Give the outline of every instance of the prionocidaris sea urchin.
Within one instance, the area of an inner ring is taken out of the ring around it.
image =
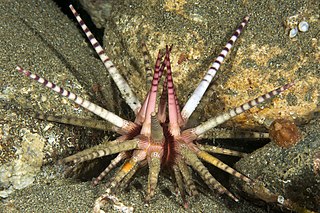
[[[57,92],[99,116],[112,124],[111,129],[122,135],[112,141],[105,141],[99,145],[80,152],[61,160],[60,163],[77,165],[82,162],[113,154],[119,153],[93,183],[96,184],[121,162],[123,163],[120,169],[107,183],[107,192],[97,199],[94,210],[98,212],[102,203],[109,198],[119,186],[128,183],[135,173],[143,167],[148,166],[149,170],[147,190],[145,201],[149,202],[155,192],[160,171],[165,168],[173,175],[184,203],[186,204],[185,192],[195,196],[198,192],[192,177],[191,168],[196,171],[210,189],[226,194],[236,201],[239,200],[217,181],[202,162],[207,162],[233,175],[250,184],[254,184],[254,180],[252,180],[208,153],[218,153],[234,155],[240,155],[235,151],[196,143],[206,132],[215,127],[291,87],[293,83],[287,84],[245,103],[238,107],[229,110],[195,127],[187,129],[184,128],[189,118],[199,103],[223,61],[249,20],[247,15],[243,20],[192,94],[182,109],[180,109],[172,77],[170,58],[171,47],[166,46],[165,54],[158,53],[153,74],[153,78],[149,78],[150,89],[142,105],[126,81],[116,68],[71,4],[71,10],[117,86],[126,102],[136,115],[134,122],[123,119],[115,114],[60,87],[18,66],[17,70],[47,87]],[[59,118],[49,115],[46,120],[109,130],[110,126],[101,126],[100,121],[89,121],[76,118]],[[161,97],[157,99],[158,87],[163,76]],[[149,64],[145,53],[145,65]]]

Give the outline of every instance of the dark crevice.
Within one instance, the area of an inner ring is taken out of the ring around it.
[[[80,27],[76,21],[75,18],[69,8],[69,5],[72,4],[80,15],[90,30],[101,45],[103,46],[103,39],[104,29],[102,28],[100,29],[96,27],[90,16],[87,12],[87,11],[83,9],[82,5],[77,2],[78,1],[68,0],[52,0],[56,3],[63,13],[67,15],[69,19],[70,19],[75,22],[78,27],[82,33],[82,31]]]

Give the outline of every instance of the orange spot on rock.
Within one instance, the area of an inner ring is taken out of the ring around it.
[[[179,65],[185,61],[189,60],[188,59],[188,57],[185,53],[181,53],[179,57],[178,62],[177,62]]]
[[[276,119],[271,125],[269,129],[269,132],[271,140],[279,146],[283,148],[289,148],[293,146],[297,143],[298,143],[301,138],[301,134],[294,122],[286,119]]]

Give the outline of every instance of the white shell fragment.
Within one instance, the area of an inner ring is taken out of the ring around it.
[[[309,24],[305,21],[301,21],[298,26],[299,31],[304,32],[308,31],[309,27]]]
[[[289,31],[289,37],[292,38],[296,36],[298,32],[298,28],[297,27],[292,29]]]

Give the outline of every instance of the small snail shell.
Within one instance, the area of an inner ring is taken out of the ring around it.
[[[298,32],[298,29],[296,28],[294,28],[290,30],[289,33],[289,37],[292,38],[296,36]]]
[[[305,21],[301,21],[298,26],[299,31],[304,32],[308,31],[309,27],[309,24]]]

